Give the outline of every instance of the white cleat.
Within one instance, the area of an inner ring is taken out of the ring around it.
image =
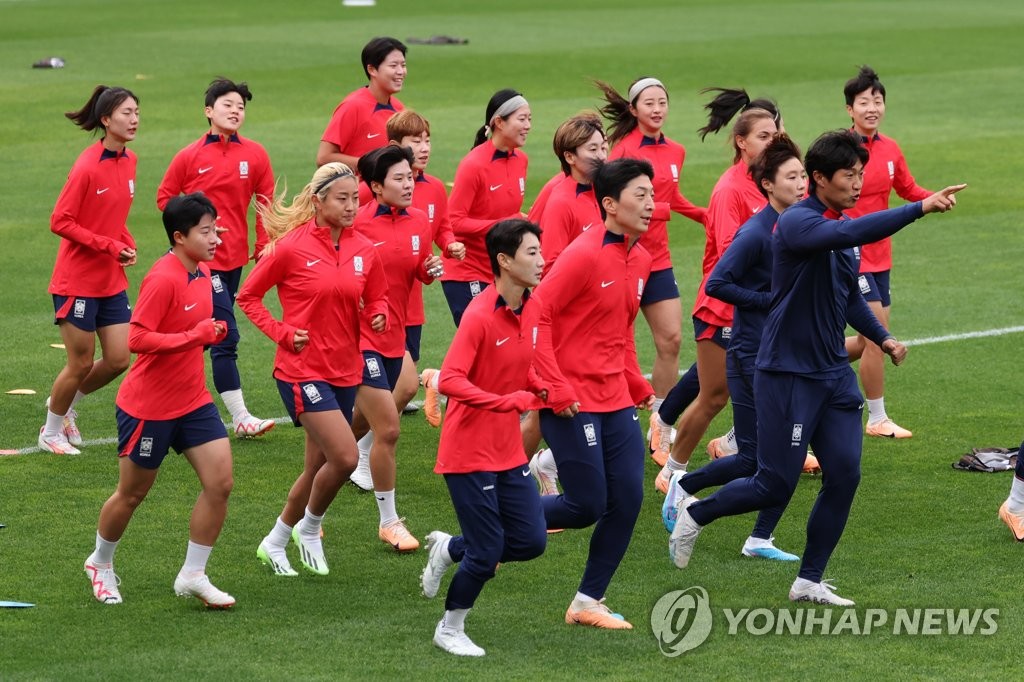
[[[72,407],[63,418],[63,428],[64,434],[68,441],[73,446],[81,446],[83,442],[82,436],[76,422],[77,417],[77,413]],[[45,404],[48,411],[50,404],[50,398],[48,397]]]
[[[274,549],[264,541],[259,544],[256,555],[261,562],[271,568],[275,575],[290,577],[299,575],[291,566],[286,554],[284,548]]]
[[[819,604],[849,607],[856,605],[854,601],[839,596],[834,593],[834,586],[824,581],[816,583],[798,577],[793,584],[789,593],[789,600],[794,601],[806,601]]]
[[[37,445],[41,450],[55,454],[62,455],[78,455],[82,453],[69,442],[63,431],[51,436],[45,434],[45,427],[41,427],[37,441]]]
[[[329,575],[329,570],[319,536],[312,538],[305,536],[299,528],[304,524],[301,519],[292,529],[292,540],[299,550],[301,564],[309,571],[318,575]]]
[[[444,627],[443,620],[436,625],[433,642],[436,646],[443,650],[458,656],[481,657],[485,655],[485,650],[475,644],[463,631]]]
[[[174,592],[181,597],[196,597],[205,604],[208,608],[225,609],[229,608],[235,604],[235,598],[229,594],[213,586],[205,573],[184,574],[180,572],[174,582]]]
[[[119,604],[123,601],[119,591],[120,578],[113,571],[112,564],[105,565],[94,562],[91,556],[85,560],[84,568],[86,575],[90,578],[94,595],[97,601],[104,604]]]
[[[441,580],[446,572],[454,563],[447,554],[447,548],[452,536],[436,529],[426,536],[426,548],[428,552],[428,560],[420,579],[423,595],[429,598],[435,597],[439,590]]]
[[[250,439],[259,437],[267,433],[274,428],[275,424],[274,420],[270,419],[261,419],[248,415],[241,420],[232,422],[234,432],[236,436],[241,439]]]
[[[676,522],[669,539],[669,553],[676,567],[681,569],[687,566],[693,551],[694,546],[702,527],[695,522],[688,512],[688,507],[698,500],[695,496],[681,497],[677,506]]]
[[[529,463],[529,469],[532,474],[538,483],[540,488],[540,494],[545,496],[550,495],[558,495],[559,491],[557,485],[557,471],[552,471],[541,466],[540,461],[541,454],[546,450],[541,450],[534,454]]]

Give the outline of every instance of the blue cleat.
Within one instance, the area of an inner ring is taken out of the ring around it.
[[[774,546],[774,537],[771,537],[767,540],[751,537],[749,537],[744,544],[741,553],[743,556],[759,558],[776,561],[799,561],[800,557],[796,555],[781,550]]]
[[[665,527],[670,534],[675,526],[677,515],[677,509],[681,496],[685,498],[691,496],[678,484],[686,471],[678,471],[673,473],[669,481],[668,488],[665,499],[662,506],[662,519]]]

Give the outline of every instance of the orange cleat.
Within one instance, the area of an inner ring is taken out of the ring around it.
[[[613,613],[604,603],[603,599],[593,605],[576,610],[570,605],[565,616],[566,624],[582,625],[606,629],[620,629],[629,630],[633,627],[622,615]]]
[[[425,390],[425,397],[423,405],[423,410],[425,418],[430,425],[435,428],[439,428],[441,423],[441,410],[438,390],[435,386],[437,376],[440,370],[428,368],[423,370],[420,376],[420,382]]]
[[[1016,515],[1009,511],[1008,500],[1001,505],[998,513],[999,519],[1003,521],[1010,529],[1015,539],[1019,542],[1024,542],[1024,516]]]

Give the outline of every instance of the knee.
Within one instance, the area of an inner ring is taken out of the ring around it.
[[[519,561],[527,561],[538,557],[542,555],[546,549],[547,535],[546,528],[540,527],[535,529],[531,536],[527,538],[519,552]]]
[[[598,495],[595,494],[582,499],[578,499],[569,500],[569,506],[575,513],[580,523],[586,526],[597,522],[605,512],[607,507],[607,500],[604,494]]]
[[[92,369],[94,364],[92,357],[69,357],[66,367],[69,374],[80,383],[88,376]]]
[[[241,337],[237,328],[229,326],[226,336],[218,343],[211,348],[211,354],[216,355],[234,355]]]
[[[118,375],[126,371],[130,363],[130,353],[125,349],[124,353],[114,353],[104,357],[105,362],[110,370],[112,372]]]
[[[418,389],[418,383],[401,381],[397,384],[393,393],[396,405],[405,405],[415,397]]]
[[[117,497],[122,505],[134,512],[141,504],[147,495],[143,492],[133,491],[117,491]]]
[[[711,387],[705,393],[702,386],[701,401],[706,407],[706,409],[714,415],[716,415],[724,409],[727,404],[729,399],[729,395],[727,387]]]
[[[204,487],[204,492],[221,502],[226,502],[233,489],[233,475],[230,473],[219,477],[208,485]]]
[[[677,357],[679,353],[681,345],[681,334],[680,329],[676,328],[671,330],[661,330],[655,338],[655,344],[657,353],[664,356],[670,356]]]
[[[374,440],[375,444],[379,444],[393,448],[399,439],[400,429],[396,413],[395,418],[383,424],[375,425],[374,432]]]

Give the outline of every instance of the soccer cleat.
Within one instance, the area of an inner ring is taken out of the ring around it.
[[[572,603],[566,611],[565,620],[566,624],[575,624],[607,629],[632,629],[632,625],[620,614],[614,613],[605,605],[603,599],[591,605],[574,610]]]
[[[685,475],[686,471],[680,471],[673,472],[668,485],[668,490],[662,505],[662,519],[667,531],[671,533],[674,529],[676,522],[680,498],[690,497],[690,495],[680,484],[681,479]]]
[[[425,390],[425,396],[422,410],[427,421],[433,428],[439,428],[441,421],[441,410],[438,389],[432,385],[440,370],[428,368],[423,370],[420,376],[420,382]]]
[[[655,478],[655,487],[657,491],[667,496],[669,490],[670,482],[673,472],[669,470],[667,466],[663,466]]]
[[[253,439],[268,433],[275,425],[274,420],[269,419],[265,420],[248,415],[240,421],[233,421],[233,427],[236,437],[243,439]]]
[[[1024,542],[1024,516],[1015,514],[1009,511],[1009,501],[1005,501],[1001,506],[998,513],[999,519],[1003,521],[1010,529],[1015,539],[1020,542]]]
[[[912,432],[896,424],[890,419],[887,418],[877,423],[868,423],[865,428],[866,435],[879,437],[894,438],[899,439],[912,437]]]
[[[440,583],[445,573],[454,563],[447,555],[447,547],[452,536],[436,529],[426,536],[426,548],[428,552],[428,560],[420,579],[423,594],[428,598],[434,598],[439,591]]]
[[[359,454],[357,465],[350,476],[350,481],[362,490],[367,491],[373,490],[372,476],[370,470],[368,452],[364,458],[364,455],[361,451]]]
[[[665,424],[660,418],[659,412],[654,412],[651,416],[649,427],[649,445],[651,453],[651,457],[659,466],[663,467],[667,461],[673,443],[676,437],[676,429],[669,424]]]
[[[260,543],[256,555],[259,560],[264,564],[271,567],[275,575],[290,577],[299,575],[292,567],[283,548],[277,551],[270,550],[265,541]]]
[[[235,598],[229,594],[213,586],[205,573],[186,574],[180,571],[174,582],[174,592],[181,597],[196,597],[205,604],[208,608],[223,609],[229,608],[235,604]]]
[[[302,519],[292,528],[292,540],[299,550],[300,560],[304,568],[313,573],[319,575],[329,575],[329,569],[323,551],[322,544],[316,537],[316,545],[311,544],[304,540],[300,531]]]
[[[693,551],[694,545],[702,528],[693,519],[687,510],[690,505],[697,501],[696,497],[691,496],[680,499],[677,505],[676,522],[669,539],[669,553],[676,567],[681,569],[687,566]]]
[[[809,451],[806,456],[802,471],[803,473],[812,474],[817,474],[821,473],[821,468],[818,460],[814,454]]]
[[[104,604],[119,604],[123,601],[118,588],[120,581],[119,577],[115,574],[111,564],[104,566],[92,561],[91,555],[84,563],[85,574],[90,578],[95,599]]]
[[[529,469],[539,485],[541,495],[558,495],[559,491],[557,485],[557,471],[552,472],[542,467],[539,462],[543,449],[534,454],[529,463]]]
[[[416,550],[420,547],[419,541],[409,532],[404,523],[404,518],[400,518],[386,525],[379,528],[379,536],[380,540],[390,545],[398,552],[408,552]]]
[[[774,546],[774,538],[773,536],[766,540],[765,539],[755,538],[751,536],[745,542],[741,551],[741,556],[760,558],[777,561],[798,561],[801,557],[781,550]]]
[[[410,401],[403,409],[401,414],[412,414],[419,411],[423,405],[420,402]]]
[[[83,441],[81,433],[77,426],[76,420],[77,418],[77,413],[72,407],[63,418],[63,428],[64,434],[68,441],[73,446],[78,446],[82,445]],[[50,398],[48,397],[45,404],[48,411],[50,406]]]
[[[797,577],[789,593],[789,600],[794,601],[806,601],[819,604],[848,607],[855,605],[854,601],[839,596],[834,593],[834,586],[824,581],[816,583]]]
[[[481,657],[485,655],[485,650],[477,645],[466,635],[464,631],[445,627],[442,620],[436,625],[433,642],[438,648],[458,656]]]
[[[44,434],[45,428],[41,426],[37,442],[38,447],[44,451],[60,455],[77,455],[81,454],[80,450],[71,445],[63,431],[51,436]]]
[[[726,436],[715,438],[708,442],[707,447],[707,453],[710,459],[714,460],[737,454],[738,449],[730,447]]]

